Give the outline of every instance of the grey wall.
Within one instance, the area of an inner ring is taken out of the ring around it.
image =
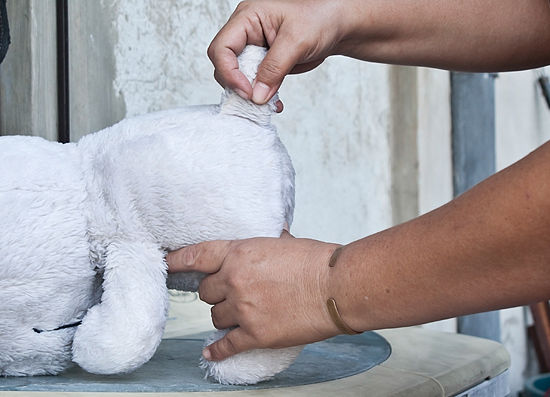
[[[115,59],[113,50],[117,37],[117,31],[115,27],[116,9],[112,2],[99,1],[69,0],[68,5],[69,33],[69,71],[71,140],[76,141],[85,134],[99,130],[120,120],[126,115],[125,103],[120,93],[116,91],[113,85],[113,79],[115,75]]]
[[[451,76],[451,95],[454,186],[455,195],[459,195],[495,172],[495,116],[494,77],[489,74],[460,73],[454,72]],[[459,317],[458,322],[458,331],[465,334],[487,338],[500,341],[500,328],[499,311]]]
[[[8,0],[7,6],[12,41],[4,61],[0,66],[0,135],[15,134],[36,135],[43,136],[49,139],[57,139],[57,112],[55,38],[55,0]]]

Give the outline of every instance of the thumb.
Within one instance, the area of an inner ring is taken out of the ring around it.
[[[268,102],[278,90],[285,76],[290,72],[303,56],[302,51],[287,37],[283,35],[279,35],[272,44],[265,57],[258,67],[257,74],[253,84],[253,88],[252,101],[258,104],[264,104]]]
[[[203,350],[202,354],[205,359],[209,361],[220,361],[238,353],[254,348],[254,346],[248,342],[248,338],[246,334],[241,328],[237,327],[229,332],[222,338],[208,346]]]

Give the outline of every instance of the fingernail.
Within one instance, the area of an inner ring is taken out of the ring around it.
[[[205,348],[202,352],[203,357],[207,360],[210,360],[211,358],[211,354],[208,348]]]
[[[265,84],[261,82],[254,82],[252,99],[254,103],[261,104],[265,104],[267,101],[270,90],[270,87]]]
[[[248,100],[249,98],[248,94],[240,89],[239,88],[235,88],[234,91],[242,98]]]

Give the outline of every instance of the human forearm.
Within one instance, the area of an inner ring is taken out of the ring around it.
[[[342,248],[335,267],[329,271],[329,291],[335,298],[344,320],[354,329],[363,330],[416,324],[464,314],[524,304],[550,298],[550,279],[548,275],[550,255],[550,185],[547,181],[550,174],[550,145],[546,144],[528,157],[480,184],[445,206],[414,220],[358,241]]]
[[[464,71],[501,71],[532,68],[550,64],[550,2],[546,0],[532,0],[519,2],[514,0],[493,0],[485,1],[469,0],[455,1],[399,0],[392,1],[378,0],[367,2],[359,0],[350,2],[343,19],[351,22],[337,52],[360,59],[379,62],[427,66]]]

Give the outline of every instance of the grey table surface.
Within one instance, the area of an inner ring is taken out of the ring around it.
[[[202,343],[192,336],[211,328],[208,306],[188,296],[173,298],[165,336],[170,340],[162,342],[169,354],[163,359],[176,369],[186,364],[186,377],[192,374],[186,381],[179,380],[179,384],[186,383],[194,385],[195,391],[168,390],[169,384],[161,384],[162,390],[150,388],[154,382],[148,383],[139,391],[103,391],[101,397],[113,397],[117,396],[134,397],[138,396],[205,397],[214,394],[219,397],[258,396],[337,396],[346,397],[367,395],[375,397],[398,396],[453,396],[502,374],[510,367],[510,356],[501,344],[485,339],[450,333],[433,331],[417,327],[383,330],[354,337],[341,336],[333,340],[311,345],[306,349],[294,368],[271,381],[271,387],[265,387],[270,382],[251,387],[229,387],[225,389],[203,379],[196,363]],[[97,395],[99,391],[78,391],[74,389],[63,389],[59,385],[47,391],[32,391],[21,386],[16,390],[0,390],[0,397],[65,397],[89,397]],[[180,343],[169,339],[194,339],[194,346],[182,356],[170,353],[172,343]],[[141,371],[150,371],[146,365],[127,378],[121,379],[114,377],[110,380],[120,386],[131,384],[133,376],[139,380]],[[381,342],[386,340],[391,348],[390,357],[373,366],[374,361],[368,359],[369,354],[388,352],[388,346]],[[77,376],[100,383],[97,377],[76,369],[62,376]],[[333,379],[323,378],[318,367],[334,368],[329,371]],[[316,363],[311,369],[308,363],[311,359]],[[198,388],[200,383],[205,387],[201,392]],[[73,385],[78,383],[72,378]],[[158,354],[164,354],[162,348]]]
[[[277,375],[271,380],[248,386],[240,386],[224,385],[205,379],[198,365],[205,335],[198,335],[194,338],[170,339],[163,340],[153,358],[137,370],[128,374],[106,376],[90,374],[76,366],[62,374],[55,376],[11,377],[0,378],[0,391],[46,391],[69,392],[180,392],[237,391],[287,387],[324,382],[351,376],[365,371],[384,361],[390,356],[391,350],[389,343],[382,337],[372,331],[359,335],[350,336],[344,335],[306,346],[296,361],[286,370]]]

